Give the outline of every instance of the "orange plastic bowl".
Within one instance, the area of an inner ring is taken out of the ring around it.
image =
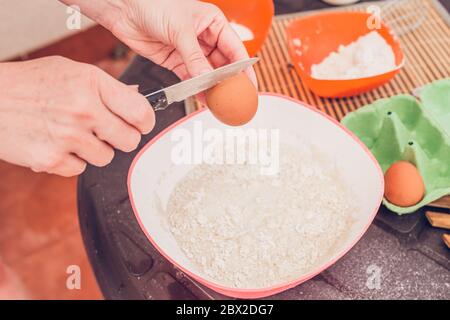
[[[332,13],[324,13],[308,16],[294,21],[287,27],[287,39],[290,56],[297,72],[305,85],[317,95],[325,97],[343,97],[356,95],[368,91],[389,81],[397,74],[404,64],[404,55],[397,40],[391,31],[385,24],[381,23],[381,28],[377,30],[392,48],[394,52],[397,66],[393,71],[370,77],[346,80],[324,80],[311,77],[311,66],[320,62],[332,52],[337,50],[340,45],[347,45],[371,31],[367,25],[370,14],[361,12],[334,12]]]
[[[248,52],[251,57],[255,56],[261,48],[267,36],[271,26],[272,19],[274,15],[274,6],[272,0],[206,0],[205,2],[211,3],[219,7],[224,13],[228,20],[245,26],[251,30],[254,36],[253,40],[244,41],[244,44]]]

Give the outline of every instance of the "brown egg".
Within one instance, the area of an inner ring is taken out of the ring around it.
[[[245,73],[240,73],[223,81],[206,92],[206,100],[209,108],[215,117],[220,121],[231,126],[237,126],[244,125],[252,119],[256,113],[258,105],[258,94],[254,85]]]
[[[388,201],[395,205],[402,207],[407,207],[412,206],[418,203],[423,199],[425,192],[425,188],[423,180],[417,168],[411,163],[404,161],[398,161],[391,166],[385,173],[385,196]]]

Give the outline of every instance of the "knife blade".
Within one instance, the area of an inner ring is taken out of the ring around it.
[[[224,80],[243,71],[257,62],[260,58],[249,58],[218,68],[210,72],[178,83],[163,89],[144,95],[150,103],[154,111],[165,110],[171,103],[182,101],[189,97],[197,94],[214,86]]]

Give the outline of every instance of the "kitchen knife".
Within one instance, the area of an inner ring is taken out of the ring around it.
[[[260,58],[249,58],[218,68],[208,73],[183,81],[171,86],[146,95],[145,96],[150,103],[154,111],[165,110],[171,103],[182,101],[189,97],[197,94],[214,86],[220,82],[243,71],[257,62]]]

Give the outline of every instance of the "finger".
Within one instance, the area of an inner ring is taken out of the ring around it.
[[[182,58],[186,66],[188,72],[191,77],[193,77],[212,71],[212,68],[204,54],[200,45],[198,41],[196,33],[192,30],[188,31],[188,32],[180,34],[175,44],[175,46]]]
[[[205,40],[209,45],[213,45],[211,42],[217,41],[215,45],[224,57],[228,59],[229,63],[232,63],[241,60],[250,58],[249,57],[248,53],[243,43],[239,37],[229,24],[225,19],[224,23],[215,23],[211,24],[211,29]],[[254,71],[253,67],[249,67],[246,71],[246,73],[250,79],[254,84],[256,88],[258,88],[258,84],[256,75]]]
[[[174,51],[170,53],[168,57],[161,64],[161,66],[174,72],[181,80],[185,80],[190,78],[191,77],[185,66],[185,65],[181,56],[175,49]]]
[[[86,133],[81,137],[83,143],[73,147],[73,151],[78,157],[91,164],[98,167],[102,167],[107,165],[111,162],[114,157],[114,151],[112,147],[106,143],[102,141],[96,136],[92,133]]]
[[[94,134],[101,140],[107,143],[111,146],[125,152],[130,152],[136,149],[141,139],[141,135],[139,131],[125,122],[120,118],[111,113],[106,109],[97,115],[97,121],[92,129]]]
[[[214,69],[229,64],[230,62],[222,53],[216,46],[216,42],[214,41],[209,41],[209,43],[204,40],[205,37],[210,39],[210,36],[206,35],[201,35],[199,38],[199,42],[203,52]]]
[[[132,89],[137,92],[139,92],[139,85],[137,84],[133,84],[129,85],[126,85],[131,89]]]
[[[58,165],[49,170],[49,173],[59,175],[65,177],[70,177],[79,175],[85,171],[87,165],[86,162],[76,156],[77,155],[67,154],[63,158]]]
[[[230,62],[234,62],[245,59],[248,59],[249,57],[248,53],[242,41],[236,33],[227,22],[223,24],[222,28],[219,33],[217,33],[218,36],[216,46],[222,53],[226,57],[228,58]],[[212,32],[216,32],[213,29]]]
[[[226,65],[230,63],[228,59],[217,49],[214,49],[210,54],[208,57],[209,60],[215,69],[216,68]]]
[[[189,73],[185,64],[183,63],[173,68],[172,71],[183,81],[188,79],[191,77]]]
[[[177,52],[173,52],[166,62],[166,67],[172,71],[182,80],[186,80],[190,78],[190,75],[188,71],[186,66],[181,57]],[[202,40],[199,40],[200,45],[203,53],[207,58],[210,64],[215,68],[227,64],[225,59],[223,63],[217,64],[219,63],[213,64],[210,58],[211,53],[213,52],[214,48],[212,48]],[[216,50],[216,54],[220,54],[220,52]]]
[[[99,71],[99,88],[101,100],[110,111],[122,119],[130,125],[134,127],[144,134],[149,133],[153,128],[155,124],[155,116],[154,112],[146,98],[135,90],[118,81],[109,75],[102,71]]]

